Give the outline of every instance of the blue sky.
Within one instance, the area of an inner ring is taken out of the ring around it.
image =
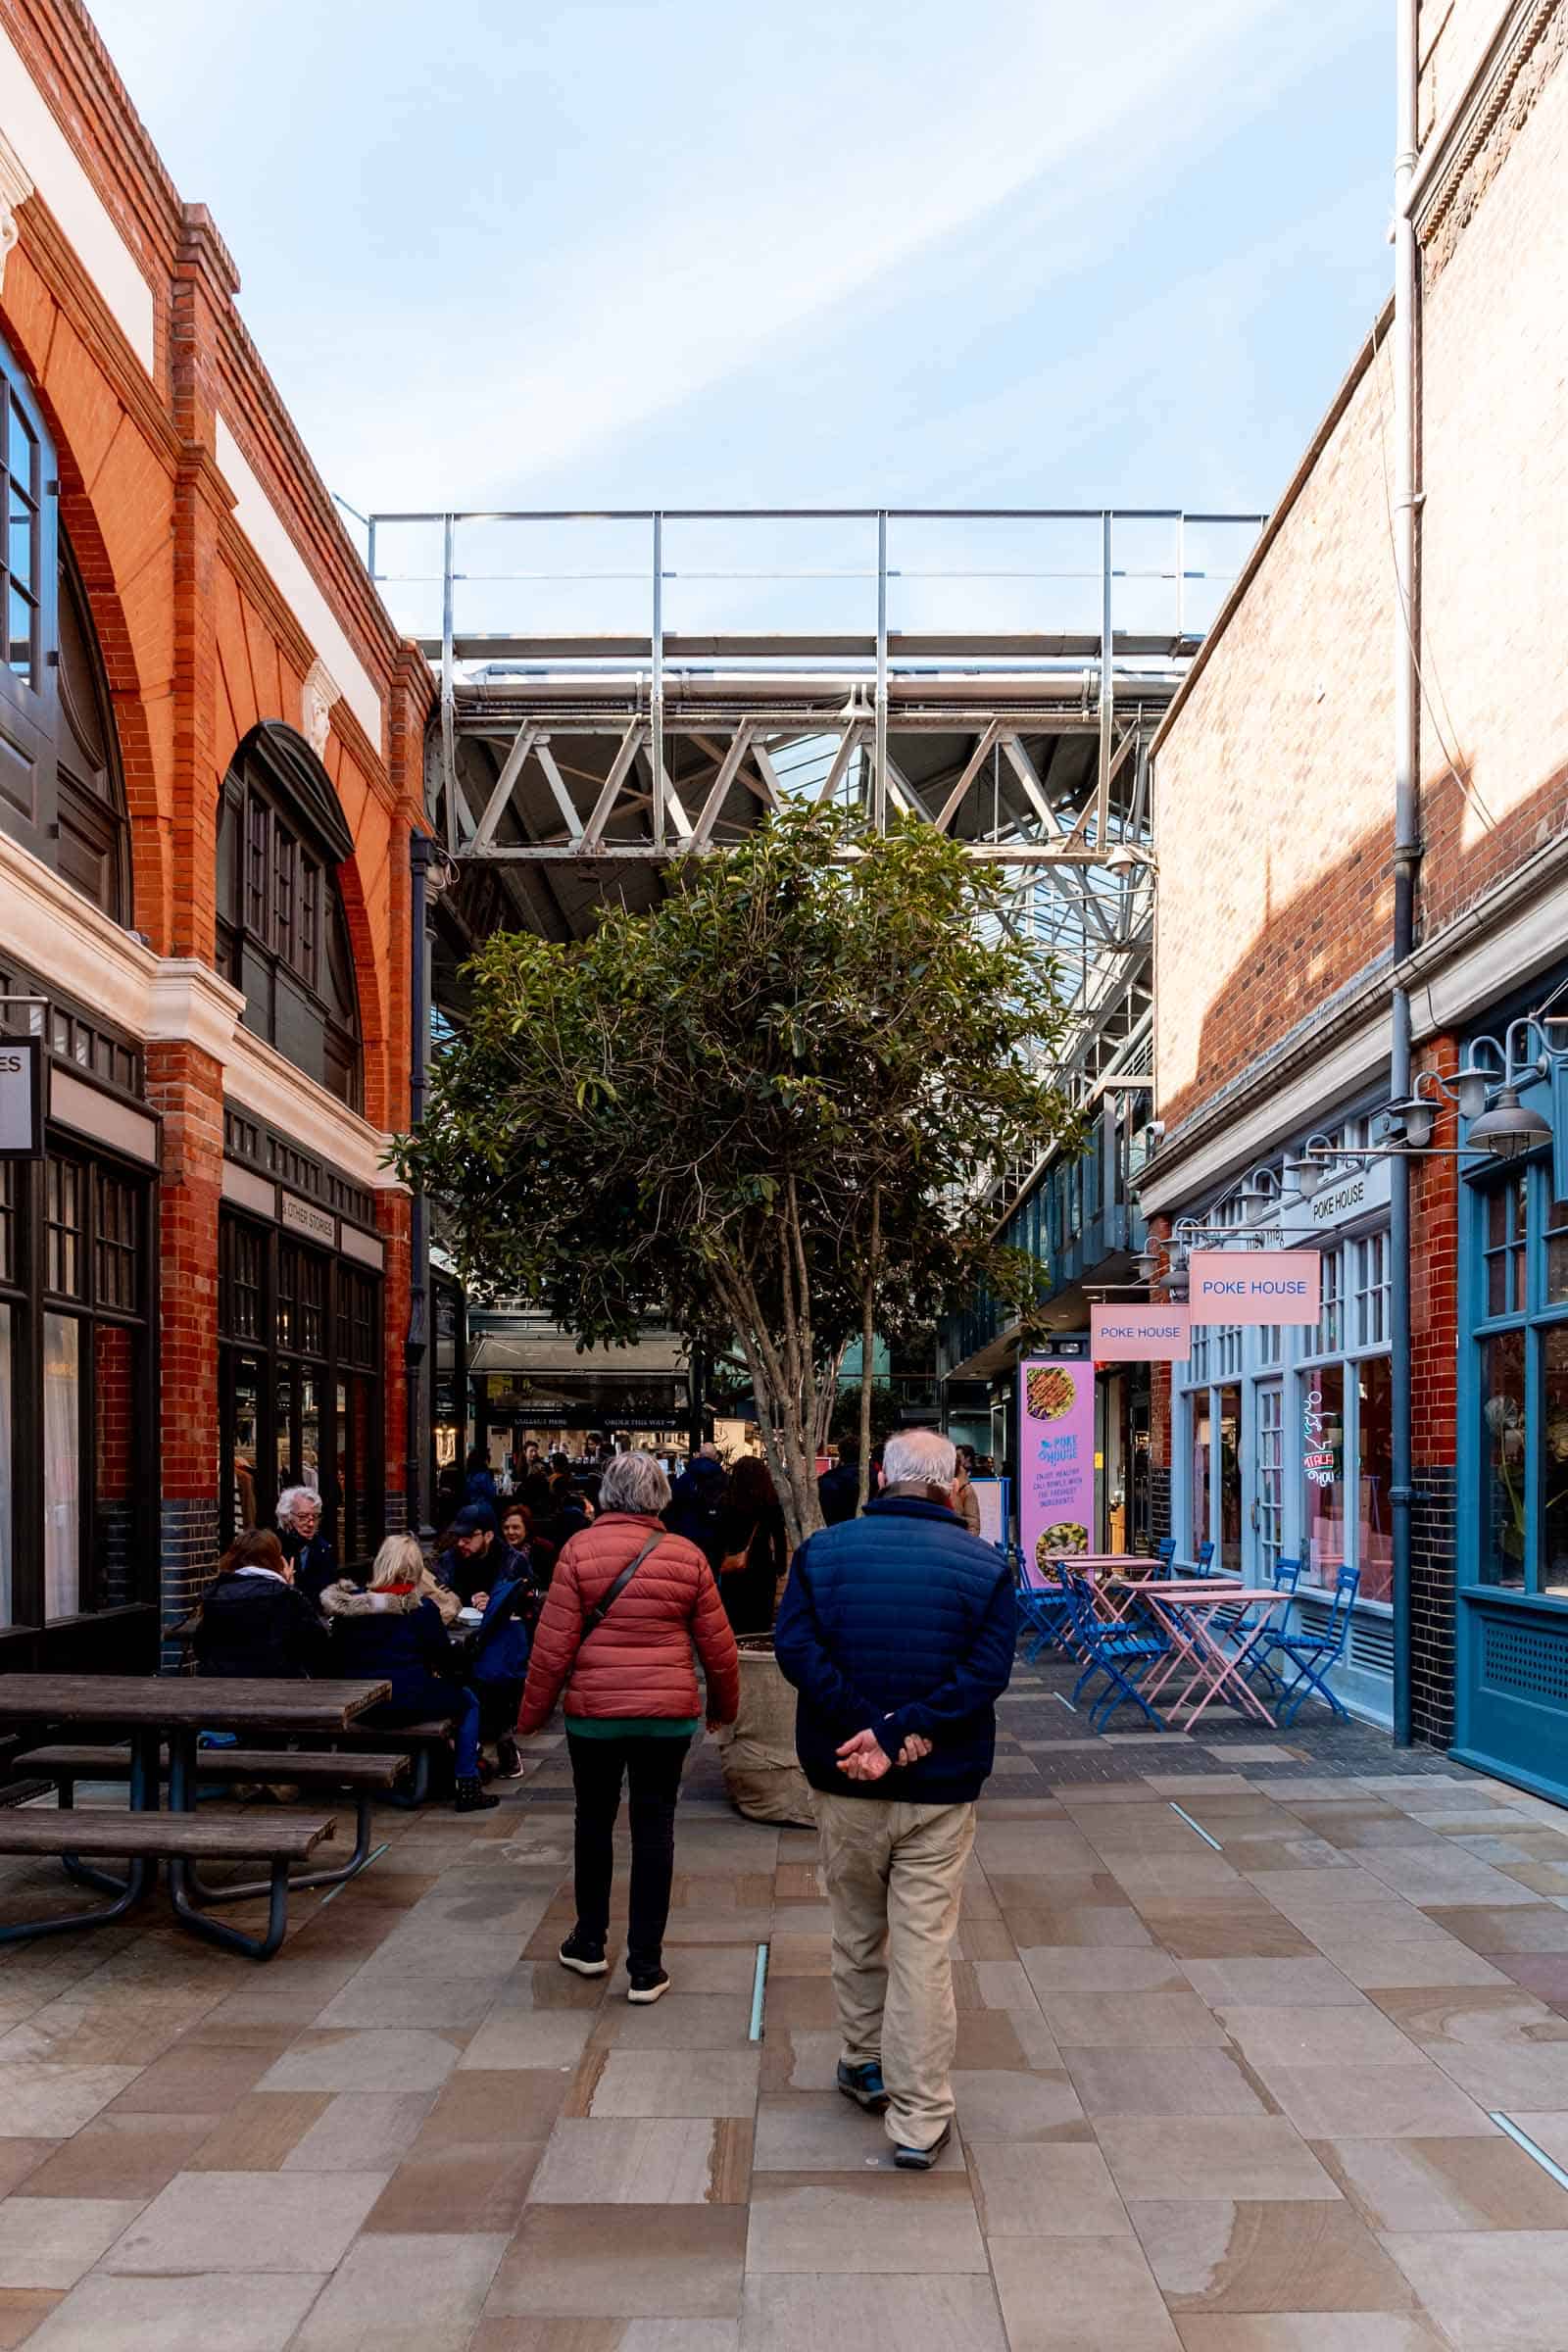
[[[246,318],[329,484],[357,505],[1020,504],[1267,507],[1277,495],[1388,286],[1394,18],[1374,0],[808,0],[738,11],[731,0],[276,1],[265,11],[213,8],[211,0],[96,0],[96,20],[183,194],[209,203],[239,265]]]

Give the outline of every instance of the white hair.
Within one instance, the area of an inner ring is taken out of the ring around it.
[[[946,1489],[954,1483],[957,1451],[952,1441],[934,1429],[905,1430],[887,1440],[884,1450],[884,1474],[888,1485],[924,1485]]]
[[[316,1490],[302,1485],[287,1487],[279,1495],[275,1515],[280,1525],[292,1529],[296,1523],[296,1512],[301,1504],[310,1505],[319,1514],[321,1510],[321,1497]]]
[[[655,1455],[641,1449],[617,1453],[602,1475],[599,1503],[600,1511],[623,1511],[638,1514],[660,1514],[668,1503],[671,1490],[666,1476]]]

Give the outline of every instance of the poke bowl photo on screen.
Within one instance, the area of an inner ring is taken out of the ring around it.
[[[1032,1367],[1026,1377],[1026,1396],[1027,1410],[1031,1418],[1043,1420],[1058,1419],[1070,1411],[1076,1399],[1077,1389],[1073,1374],[1057,1366],[1048,1364]]]
[[[1085,1553],[1088,1548],[1088,1528],[1080,1522],[1059,1522],[1045,1528],[1037,1538],[1035,1551],[1037,1565],[1043,1569],[1054,1559],[1064,1555]]]

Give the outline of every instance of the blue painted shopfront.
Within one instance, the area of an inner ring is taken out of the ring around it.
[[[1461,1187],[1455,1745],[1456,1757],[1561,1802],[1568,1797],[1568,1152],[1564,1069],[1521,1089],[1521,1101],[1554,1121],[1557,1144],[1521,1160],[1466,1167]]]

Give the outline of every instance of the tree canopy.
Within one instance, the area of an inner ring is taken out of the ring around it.
[[[900,1338],[987,1288],[1027,1312],[1039,1273],[1033,1261],[995,1244],[992,1212],[977,1205],[976,1177],[1076,1136],[1071,1106],[1044,1071],[1065,1026],[1052,963],[1010,928],[1002,878],[931,826],[907,819],[853,847],[836,811],[793,808],[771,817],[744,847],[672,867],[667,899],[645,915],[611,906],[585,942],[559,944],[523,932],[492,936],[468,967],[470,1017],[436,1061],[424,1124],[393,1150],[398,1167],[440,1202],[466,1280],[540,1306],[583,1345],[632,1342],[644,1323],[665,1319],[697,1345],[743,1348],[793,1537],[818,1524],[812,1460],[831,1414],[839,1361],[852,1336]]]

